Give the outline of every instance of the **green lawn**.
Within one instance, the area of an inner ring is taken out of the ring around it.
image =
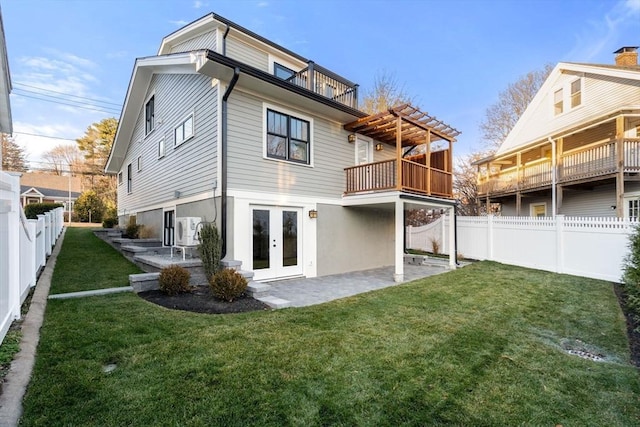
[[[640,418],[640,377],[636,368],[630,365],[624,320],[609,283],[484,262],[442,275],[309,308],[227,315],[194,314],[163,309],[128,293],[81,299],[49,301],[34,373],[24,404],[23,425],[127,426],[132,425],[190,426],[301,425],[449,425],[622,426],[637,425]],[[606,358],[606,362],[598,363],[567,354],[562,346],[579,345]],[[82,232],[67,234],[63,253]],[[108,258],[108,263],[123,269],[127,261]],[[104,373],[103,366],[116,364],[114,372]],[[58,287],[61,274],[55,274],[53,287]]]
[[[138,267],[124,259],[122,255],[105,242],[94,236],[90,228],[69,227],[66,231],[62,249],[58,257],[52,280],[51,294],[55,294],[124,286],[129,286],[128,275],[142,272]]]

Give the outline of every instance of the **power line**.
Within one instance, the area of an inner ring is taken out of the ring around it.
[[[64,95],[70,97],[87,100],[106,104],[110,104],[118,107],[122,107],[122,104],[105,101],[100,100],[96,98],[92,98],[69,94],[64,92],[57,91],[27,84],[18,82],[11,82],[15,85],[27,87],[39,90],[45,92],[49,92]]]
[[[54,95],[51,95],[40,92],[28,90],[27,89],[15,88],[13,92],[16,95],[21,95],[19,96],[25,95],[19,92],[24,92],[42,97],[52,98],[52,99],[65,101],[74,103],[74,104],[93,107],[101,108],[111,110],[116,110],[115,108],[91,103],[82,101],[78,101]]]
[[[116,114],[120,112],[114,109],[110,111],[106,111],[105,109],[86,107],[79,105],[65,103],[46,99],[27,95],[16,93],[17,96],[20,96],[33,99],[64,105],[65,105],[77,108],[91,110],[111,114]],[[74,102],[71,99],[70,102]]]
[[[18,132],[14,131],[13,133],[15,134],[33,136],[37,137],[41,137],[53,139],[68,141],[76,142],[76,140],[74,139],[65,138],[52,136],[43,135],[30,133],[22,132]]]

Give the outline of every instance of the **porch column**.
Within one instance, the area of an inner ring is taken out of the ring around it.
[[[401,191],[403,187],[402,176],[402,138],[401,134],[402,120],[400,116],[397,116],[396,123],[396,157],[397,161],[396,182],[396,190]]]
[[[450,248],[449,253],[449,265],[450,269],[456,269],[456,253],[457,251],[455,239],[456,228],[455,213],[455,207],[451,207],[449,210],[449,243],[448,247]]]
[[[395,266],[394,281],[397,283],[404,281],[404,230],[404,202],[398,199],[395,203],[395,246],[394,250],[395,258]]]
[[[616,118],[616,192],[616,214],[618,218],[624,218],[624,191],[625,193],[624,179],[624,119],[623,115]]]

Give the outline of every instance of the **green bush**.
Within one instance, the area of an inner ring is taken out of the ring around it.
[[[159,283],[160,291],[169,295],[175,295],[181,293],[190,292],[191,289],[189,284],[190,274],[185,268],[177,265],[172,265],[162,269],[159,278]]]
[[[215,274],[209,281],[210,288],[214,296],[220,299],[230,302],[242,295],[246,290],[248,284],[246,279],[238,272],[232,269],[223,269]]]
[[[64,205],[60,203],[35,203],[33,204],[29,204],[24,207],[24,212],[27,219],[37,219],[37,215],[41,215],[45,213],[55,209],[59,207],[63,207]]]
[[[110,217],[106,217],[108,218],[104,218],[102,222],[103,228],[111,228],[115,227],[118,223],[118,219],[116,218]]]
[[[82,222],[102,222],[106,207],[101,197],[93,190],[89,190],[82,193],[78,198],[74,204],[74,211],[77,215],[79,220]]]
[[[635,229],[629,238],[629,245],[628,243],[629,252],[625,258],[622,282],[623,288],[627,296],[625,304],[627,311],[631,313],[635,320],[640,324],[640,225],[636,225]],[[640,327],[635,330],[640,332]]]
[[[138,239],[141,226],[141,225],[137,224],[136,221],[136,216],[130,216],[128,222],[128,224],[125,229],[125,237],[132,239]]]
[[[214,223],[203,223],[199,232],[199,238],[200,242],[198,249],[207,280],[210,282],[215,274],[220,271],[220,263],[222,244],[217,228]]]

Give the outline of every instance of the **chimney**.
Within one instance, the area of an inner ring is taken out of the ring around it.
[[[616,66],[638,66],[638,51],[637,53],[638,46],[627,46],[621,48],[614,52],[616,55],[615,60]]]

